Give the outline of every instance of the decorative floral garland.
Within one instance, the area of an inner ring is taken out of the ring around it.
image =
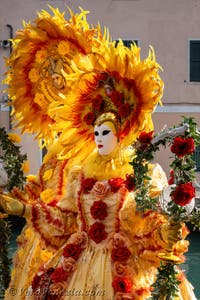
[[[7,181],[3,187],[5,189],[10,192],[14,186],[18,186],[21,190],[25,181],[24,173],[26,166],[27,156],[20,154],[20,147],[13,144],[20,141],[20,137],[16,134],[12,133],[7,134],[5,128],[0,128],[0,160],[3,164],[3,166],[8,176]],[[8,247],[10,239],[11,233],[10,222],[6,220],[7,215],[0,209],[0,234],[1,238],[0,249],[0,267],[3,273],[0,277],[0,300],[3,295],[5,290],[8,286],[10,281],[10,271],[11,259],[9,259],[8,251]]]
[[[157,198],[151,198],[148,192],[151,178],[148,175],[148,163],[153,160],[155,152],[159,150],[159,146],[170,146],[171,152],[175,154],[175,158],[170,165],[172,169],[170,173],[169,185],[171,185],[171,191],[170,195],[171,199],[167,205],[167,209],[163,212],[166,214],[175,222],[180,222],[191,223],[195,229],[200,230],[200,211],[195,207],[189,215],[186,209],[186,205],[190,203],[195,196],[195,189],[192,182],[195,178],[195,163],[192,157],[196,147],[200,144],[200,134],[197,129],[195,121],[191,118],[184,118],[178,129],[185,129],[180,132],[174,128],[170,131],[163,132],[155,138],[153,136],[153,132],[147,133],[143,132],[139,137],[135,145],[136,149],[136,155],[131,164],[132,164],[134,171],[134,176],[133,180],[135,185],[137,209],[143,212],[150,210],[156,210],[160,211]],[[171,259],[165,260],[158,270],[157,279],[154,285],[151,299],[157,300],[166,299],[174,299],[178,290],[179,281],[177,277],[176,265],[177,263]]]

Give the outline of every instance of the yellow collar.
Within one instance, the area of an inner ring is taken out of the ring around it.
[[[128,174],[133,173],[133,169],[129,163],[130,159],[130,151],[128,156],[123,150],[122,152],[119,145],[111,154],[102,156],[96,151],[91,154],[85,162],[83,169],[84,175],[88,178],[92,177],[97,179],[98,180],[106,180],[112,178],[120,177],[125,179],[127,173]]]

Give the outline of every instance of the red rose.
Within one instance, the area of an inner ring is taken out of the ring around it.
[[[41,276],[37,274],[36,274],[33,279],[32,284],[32,289],[35,290],[39,287],[41,279]]]
[[[70,242],[79,246],[80,248],[85,249],[87,246],[88,241],[88,237],[86,232],[80,231],[82,232],[77,232],[72,235],[71,234],[70,241]]]
[[[118,277],[114,279],[112,283],[112,286],[116,294],[116,292],[130,293],[132,288],[132,283],[131,279],[128,278]]]
[[[126,178],[126,180],[124,182],[125,185],[128,190],[129,191],[133,191],[135,188],[135,178],[133,174],[129,175],[127,173]]]
[[[108,215],[107,210],[107,204],[105,202],[101,201],[94,201],[94,202],[90,209],[91,214],[94,219],[104,220],[107,216]]]
[[[49,286],[48,290],[48,294],[46,298],[44,299],[53,300],[59,300],[63,299],[64,294],[66,290],[65,287],[65,283],[63,282],[57,282],[55,283],[51,283]]]
[[[168,181],[169,186],[170,185],[174,184],[174,178],[175,180],[174,175],[174,170],[171,170],[170,173],[170,177]]]
[[[116,275],[121,277],[125,276],[123,277],[130,277],[132,276],[132,272],[131,267],[128,266],[128,263],[122,263],[118,261],[117,260],[114,264],[113,268],[115,276]]]
[[[36,274],[33,279],[32,284],[32,288],[37,291],[38,288],[45,289],[43,288],[48,287],[50,279],[51,274],[54,272],[54,268],[49,268],[46,272],[39,275],[40,274]]]
[[[192,137],[184,138],[180,137],[175,137],[172,145],[171,148],[172,153],[174,153],[180,158],[181,158],[187,154],[192,154],[194,152],[195,148],[194,139]]]
[[[76,260],[77,260],[81,252],[81,247],[78,246],[78,245],[71,243],[70,243],[66,245],[63,250],[63,256],[66,257],[71,257]]]
[[[101,111],[103,108],[104,104],[103,97],[100,95],[96,95],[98,96],[94,99],[93,99],[92,103],[92,107],[94,110]]]
[[[83,179],[82,182],[82,186],[85,192],[89,192],[92,188],[96,182],[97,180],[93,178],[85,178],[87,179]]]
[[[191,201],[195,196],[195,189],[192,184],[192,182],[188,182],[188,183],[179,184],[173,192],[172,190],[171,196],[173,201],[177,204],[181,206],[183,206],[191,202]]]
[[[153,137],[153,135],[154,131],[150,131],[152,132],[141,132],[141,133],[138,139],[140,143],[141,142],[143,144],[150,144]]]
[[[109,179],[109,180],[108,182],[111,187],[111,191],[115,193],[116,192],[118,191],[124,182],[125,181],[121,178],[112,178],[114,179]]]
[[[122,118],[126,118],[130,113],[131,111],[131,107],[129,103],[124,103],[126,104],[122,104],[119,108],[118,112],[120,117]]]
[[[51,278],[54,283],[59,282],[65,281],[67,279],[68,275],[68,274],[62,267],[58,267],[58,269],[57,267],[53,273],[52,272]]]
[[[76,261],[71,257],[62,257],[61,264],[63,268],[68,274],[73,272],[76,269],[77,265]]]
[[[114,233],[112,236],[111,242],[112,248],[113,249],[120,248],[126,246],[127,246],[127,238],[122,234],[118,233]]]
[[[90,238],[97,243],[100,243],[101,241],[106,239],[107,238],[107,234],[105,230],[105,225],[99,222],[95,222],[91,227],[90,225],[89,234]]]
[[[107,181],[105,182],[99,182],[97,181],[94,185],[91,191],[91,193],[93,193],[94,194],[96,198],[104,198],[106,194],[107,195],[110,191],[110,186]]]
[[[113,90],[110,96],[111,100],[116,107],[120,107],[123,103],[123,93],[119,92],[115,90]]]
[[[121,247],[120,247],[112,249],[111,257],[113,261],[125,261],[129,259],[131,255],[131,253],[127,247],[123,246]]]
[[[92,125],[94,123],[95,117],[94,113],[92,112],[90,112],[86,114],[84,118],[84,120],[87,125]]]

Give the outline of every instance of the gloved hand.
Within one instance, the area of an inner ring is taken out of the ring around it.
[[[23,216],[23,215],[25,211],[25,204],[21,203],[20,201],[15,199],[10,196],[9,195],[0,193],[0,205],[5,211],[8,214],[14,215]]]
[[[182,237],[182,226],[180,222],[176,222],[173,220],[169,220],[166,224],[162,225],[160,233],[163,240],[166,244],[166,250],[168,251],[172,251],[173,247],[173,245],[177,243]]]

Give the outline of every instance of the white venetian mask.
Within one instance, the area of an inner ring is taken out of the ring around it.
[[[98,148],[98,151],[100,155],[108,155],[113,151],[114,151],[118,144],[118,139],[116,134],[113,130],[110,126],[106,125],[108,123],[107,121],[105,125],[104,123],[99,126],[97,125],[95,125],[94,130],[94,139],[96,144]]]

